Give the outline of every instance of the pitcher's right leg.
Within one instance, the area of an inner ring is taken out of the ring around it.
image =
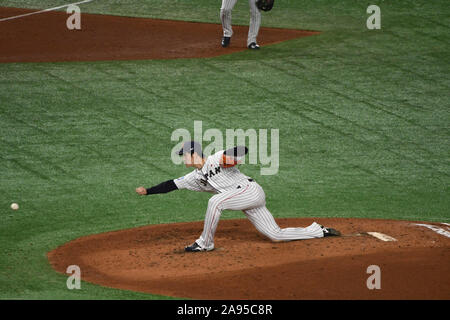
[[[231,26],[232,18],[232,10],[235,5],[237,1],[238,0],[222,0],[222,4],[220,12],[220,15],[222,23],[223,31],[223,36],[226,37],[230,38],[233,34],[232,25]]]

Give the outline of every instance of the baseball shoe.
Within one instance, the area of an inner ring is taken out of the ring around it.
[[[324,237],[333,236],[339,236],[342,234],[337,230],[332,228],[324,227],[322,225],[322,229]]]
[[[254,42],[253,42],[248,45],[248,49],[255,50],[261,49],[260,48],[260,46]]]
[[[223,46],[224,48],[229,46],[231,37],[225,37],[225,35],[222,39],[221,44],[222,48]]]
[[[195,252],[210,251],[214,249],[207,249],[203,248],[195,242],[192,245],[185,247],[185,251],[188,252]]]

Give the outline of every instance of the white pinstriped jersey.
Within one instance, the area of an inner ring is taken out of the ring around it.
[[[250,12],[250,19],[248,36],[247,41],[247,45],[253,42],[257,43],[257,38],[259,31],[261,23],[261,14],[259,10],[256,5],[256,0],[249,0]],[[232,25],[232,11],[237,1],[238,0],[222,0],[222,3],[220,13],[222,23],[223,31],[223,35],[230,38],[233,34]]]
[[[315,222],[306,228],[280,228],[270,212],[265,205],[265,194],[261,186],[247,176],[241,173],[236,166],[225,168],[220,165],[220,161],[223,157],[224,150],[207,157],[202,169],[196,169],[184,176],[174,180],[174,182],[179,189],[187,189],[197,191],[205,191],[216,193],[209,200],[204,222],[204,228],[202,233],[195,243],[204,250],[210,250],[214,249],[214,237],[222,211],[225,210],[242,210],[259,232],[263,234],[274,241],[287,241],[305,239],[319,238],[324,236],[322,226]]]
[[[197,169],[184,176],[174,180],[175,183],[179,189],[186,189],[196,191],[204,191],[208,192],[219,193],[236,188],[241,183],[248,181],[249,177],[240,172],[238,168],[235,166],[227,168],[220,166],[220,162],[224,151],[222,150],[207,158],[202,169]]]

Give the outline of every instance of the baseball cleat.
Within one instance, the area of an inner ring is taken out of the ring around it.
[[[260,46],[254,42],[253,42],[248,45],[248,49],[255,50],[261,49],[260,48]]]
[[[188,252],[197,252],[210,251],[214,249],[208,249],[210,250],[201,247],[201,246],[196,243],[198,242],[194,242],[192,245],[185,247],[185,251]]]
[[[222,47],[227,47],[229,46],[231,37],[225,37],[225,35],[222,39],[221,43]]]
[[[322,227],[322,232],[323,230],[324,237],[333,236],[339,236],[342,234],[339,231],[332,228],[324,227]]]

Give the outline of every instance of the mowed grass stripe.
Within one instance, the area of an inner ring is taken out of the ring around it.
[[[166,102],[170,104],[170,101],[167,101],[167,97],[160,95],[154,90],[150,90],[141,86],[137,81],[133,81],[133,75],[128,76],[124,78],[125,75],[122,71],[120,75],[115,75],[114,73],[110,72],[110,68],[103,68],[99,65],[93,65],[94,69],[98,70],[110,79],[114,79],[119,82],[126,86],[125,90],[128,91],[127,89],[142,91],[146,96],[154,96],[158,98],[158,100],[162,101],[166,100]],[[151,117],[145,114],[134,112],[133,114],[151,122],[163,127],[167,130],[174,130],[175,127],[168,124],[164,122],[158,121]],[[120,63],[116,64],[117,70],[122,70],[128,73],[131,71],[125,67]]]
[[[144,117],[142,115],[133,111],[129,109],[126,109],[116,103],[113,99],[109,99],[99,94],[89,90],[81,86],[77,85],[70,81],[68,81],[61,77],[53,74],[47,70],[43,70],[43,72],[65,83],[72,88],[76,90],[81,92],[86,93],[91,96],[98,100],[105,102],[105,104],[112,104],[117,108],[111,108],[110,111],[109,116],[115,120],[124,124],[141,133],[145,135],[152,135],[152,133],[136,126],[127,120],[116,115],[115,117],[114,110],[119,110],[127,112],[125,113],[130,113],[134,116],[138,118]]]
[[[152,145],[149,145],[148,148],[155,148],[155,143],[163,147],[167,147],[165,139],[159,139],[162,132],[167,132],[167,129],[172,129],[171,127],[162,123],[153,120],[144,114],[136,112],[129,108],[125,108],[115,100],[110,98],[108,95],[102,95],[96,91],[90,90],[80,84],[75,84],[74,81],[67,80],[60,75],[55,75],[51,69],[43,69],[42,72],[59,80],[75,90],[75,92],[82,92],[87,94],[97,100],[102,101],[104,105],[110,106],[109,111],[102,116],[108,116],[118,122],[130,127],[141,134],[140,136],[142,140],[148,140],[148,137],[154,136],[156,139],[151,139]],[[137,119],[142,120],[142,119],[150,121],[166,128],[166,131],[155,130],[153,131],[145,130],[135,125],[125,117],[123,113],[116,115],[116,109],[124,112],[130,114]],[[156,163],[152,156],[148,158],[138,155],[137,159],[149,166],[158,170],[151,170],[158,175],[165,174],[169,176],[172,174],[169,171],[162,167],[155,164]],[[113,75],[107,72],[104,72],[100,69],[100,72],[103,72],[106,78],[110,79]],[[122,78],[116,80],[123,83],[129,84]],[[166,162],[170,164],[169,157]],[[136,86],[130,86],[135,89],[136,89]],[[133,145],[126,145],[131,148]]]
[[[315,69],[308,68],[306,64],[299,63],[290,59],[285,59],[283,65],[287,67],[284,69],[278,67],[280,71],[283,71],[293,77],[301,77],[296,73],[292,73],[290,69],[286,69],[290,64],[302,69],[303,69],[302,75],[307,74],[309,75],[314,74],[316,78],[319,78],[320,80],[310,78],[306,80],[313,82],[319,87],[325,88],[324,84],[328,84],[333,83],[345,89],[340,92],[332,89],[326,88],[328,90],[334,94],[339,95],[351,101],[359,101],[367,105],[368,107],[373,108],[388,114],[397,118],[427,131],[431,130],[427,127],[422,125],[417,121],[398,114],[388,109],[389,107],[382,103],[379,98],[373,96],[367,92],[361,91],[358,87],[352,86],[341,80],[334,79],[322,72],[319,72]],[[360,97],[356,98],[341,93],[343,92],[358,93],[362,96],[369,98],[362,101]],[[267,63],[265,64],[275,68],[273,64],[270,65]],[[377,101],[377,104],[372,103],[372,101]]]
[[[119,81],[124,83],[126,87],[132,90],[136,87],[141,88],[146,92],[148,92],[147,89],[143,88],[142,87],[144,83],[149,83],[151,86],[152,82],[151,79],[144,75],[140,74],[137,78],[133,78],[133,75],[128,72],[112,73],[107,72],[108,76],[108,79],[120,78]],[[198,113],[192,110],[187,111],[186,117],[189,118],[190,114],[194,114],[198,116],[197,120],[207,120],[216,127],[218,125],[224,128],[229,128],[230,124],[234,124],[237,122],[229,122],[229,123],[219,120],[230,115],[231,114],[224,109],[224,113],[220,113],[220,117],[212,118],[207,115],[212,114],[212,115],[217,114],[213,109],[203,114]],[[164,100],[168,100],[169,104],[175,106],[180,105],[180,101],[183,102],[187,100],[187,98],[177,93],[170,94],[171,92],[169,87],[165,93],[174,98],[164,97]],[[295,146],[283,146],[293,153],[295,150]],[[122,65],[118,69],[124,69],[125,72],[128,69]],[[193,123],[191,122],[188,127],[189,130]],[[181,112],[178,116],[185,116]],[[187,89],[188,92],[192,92],[192,90]],[[235,117],[238,115],[234,114],[232,115]],[[101,71],[98,67],[97,70]],[[239,119],[239,116],[236,118]],[[144,160],[143,158],[140,159]]]
[[[279,71],[284,72],[292,77],[296,77],[303,80],[305,79],[310,82],[331,92],[335,95],[344,97],[349,103],[353,103],[355,101],[359,101],[371,108],[379,110],[395,117],[421,129],[425,130],[428,134],[432,133],[436,133],[437,129],[447,131],[449,130],[445,127],[431,128],[421,125],[418,120],[408,118],[402,115],[400,115],[387,109],[391,106],[384,105],[382,97],[378,98],[359,90],[358,87],[351,87],[347,83],[340,80],[333,79],[324,73],[314,69],[308,68],[306,63],[301,64],[291,59],[283,60],[284,63],[271,63],[267,62],[265,65],[272,68],[278,68]],[[402,143],[412,143],[419,149],[428,154],[436,157],[441,156],[413,141],[407,141],[401,140]],[[288,68],[289,64],[293,64],[297,67],[302,68],[304,72],[298,73],[296,69]],[[354,96],[349,96],[355,92],[360,93],[361,96],[371,98],[367,100]],[[342,90],[333,89],[329,88],[329,85],[334,83],[341,87]],[[383,133],[379,133],[385,136],[398,142],[398,140]],[[410,109],[405,109],[403,113],[411,114]],[[372,128],[361,126],[367,130],[375,131]],[[305,78],[307,77],[304,75],[314,75],[314,77]],[[285,68],[280,67],[280,65],[285,66]],[[344,94],[343,92],[347,92],[349,94]],[[328,81],[323,81],[324,78]],[[413,131],[415,135],[417,132]],[[369,78],[370,74],[367,75]],[[379,107],[381,106],[386,108]]]
[[[298,110],[294,110],[285,106],[297,103],[295,99],[290,96],[284,96],[280,97],[279,93],[272,90],[266,87],[259,85],[252,81],[236,75],[232,73],[233,77],[253,86],[262,91],[265,91],[281,99],[288,100],[292,103],[285,104],[277,103],[278,106],[292,113],[296,113],[301,116],[322,126],[322,127],[348,137],[357,142],[364,145],[370,142],[364,138],[363,140],[356,138],[353,133],[347,133],[341,130],[336,129],[336,126],[332,127],[327,125],[322,121],[318,120],[314,120]],[[384,150],[394,154],[398,157],[413,162],[417,165],[431,170],[444,175],[449,176],[447,172],[441,170],[422,161],[418,161],[416,158],[408,156],[395,150],[389,148]],[[361,127],[363,127],[355,122],[339,116],[332,112],[327,111],[325,112],[335,118],[346,121],[348,123]],[[301,105],[310,105],[310,111],[322,110],[323,113],[325,110],[302,100]],[[221,69],[215,65],[209,64],[205,64],[221,72],[232,74],[228,71]],[[336,91],[329,90],[335,94],[346,97],[344,95]],[[393,139],[385,135],[377,132],[377,134],[386,138]],[[397,141],[397,145],[401,145],[405,141]],[[364,129],[373,132],[374,130],[364,127]],[[274,66],[269,65],[271,69]],[[350,100],[352,98],[347,97],[346,98]],[[385,149],[387,146],[383,144]]]
[[[431,82],[435,85],[443,88],[447,90],[450,88],[443,80],[449,80],[448,73],[432,73],[434,77],[429,76],[428,73],[424,73],[423,65],[419,63],[414,63],[421,58],[415,58],[415,61],[406,60],[404,55],[398,54],[394,58],[390,57],[386,57],[386,52],[394,52],[397,50],[393,46],[383,43],[383,54],[379,54],[373,51],[374,46],[364,46],[364,43],[359,44],[355,41],[350,45],[359,51],[364,52],[369,51],[366,53],[370,54],[370,59],[372,63],[375,62],[379,66],[389,67],[384,69],[385,71],[398,69],[407,81],[410,79],[405,77],[408,74],[412,75],[426,82]],[[399,37],[397,33],[393,32],[390,36],[395,36]],[[436,79],[437,76],[443,76],[443,79]],[[448,71],[448,63],[446,68]],[[407,41],[407,38],[402,39]],[[448,61],[448,55],[446,59]]]
[[[316,83],[318,87],[321,87],[333,93],[334,95],[343,97],[350,103],[358,101],[371,108],[376,109],[407,122],[407,123],[431,133],[436,131],[436,129],[430,129],[427,127],[421,125],[416,121],[397,114],[379,106],[380,105],[384,105],[374,97],[368,100],[353,96],[350,96],[350,93],[359,92],[363,96],[371,97],[355,88],[351,88],[346,84],[337,80],[331,79],[326,75],[315,70],[306,70],[305,66],[289,60],[289,62],[299,67],[303,68],[306,72],[300,74],[313,74],[318,75],[320,79],[326,79],[326,82],[321,81]],[[439,155],[417,143],[412,139],[399,139],[390,135],[367,126],[364,126],[353,120],[345,118],[333,113],[337,116],[346,120],[362,129],[372,132],[383,137],[387,140],[390,140],[398,145],[406,144],[411,144],[415,146],[416,150],[420,150],[428,155],[430,160],[433,161],[439,158]],[[299,77],[298,74],[294,74],[290,72],[290,69],[283,69],[279,67],[276,67],[272,64],[266,64],[269,66],[277,69],[283,72],[285,72],[294,77]],[[334,83],[344,88],[339,91],[338,90],[332,89],[327,86],[323,85],[323,83],[329,84]],[[323,108],[317,108],[325,112],[329,113],[331,112]],[[348,92],[348,95],[341,92]],[[440,163],[441,166],[446,164]]]
[[[21,169],[39,178],[47,181],[51,181],[55,182],[55,180],[50,177],[31,167],[25,164],[25,160],[23,159],[22,158],[19,162],[17,159],[11,158],[3,158],[3,157],[0,159],[5,160],[11,162],[19,169]],[[34,159],[29,160],[34,162]],[[40,169],[42,169],[41,166]]]
[[[146,108],[147,111],[151,111],[151,116],[147,116],[146,114],[142,114],[142,118],[143,118],[165,128],[164,132],[172,132],[178,128],[175,125],[177,118],[183,115],[182,110],[184,103],[189,99],[184,99],[182,95],[170,95],[170,87],[166,88],[164,91],[166,95],[164,96],[158,93],[153,87],[154,81],[150,78],[136,78],[132,73],[134,72],[122,64],[118,64],[117,69],[121,71],[119,76],[99,68],[98,69],[106,74],[111,78],[116,79],[124,85],[124,90],[138,90],[149,96],[157,97],[157,101]],[[192,110],[184,110],[186,117],[189,117],[189,113],[197,114]],[[170,121],[172,116],[174,121]],[[199,114],[199,119],[201,119],[201,115]],[[147,87],[144,83],[148,83]]]
[[[51,161],[50,160],[30,151],[26,148],[19,148],[16,144],[8,142],[3,138],[0,140],[3,144],[8,146],[10,149],[15,150],[14,153],[17,154],[21,154],[25,155],[28,159],[32,159],[34,163],[34,161],[39,161],[39,163],[44,165],[44,167],[49,167],[53,170],[52,175],[60,176],[60,174],[64,175],[78,181],[83,181],[82,178],[74,175],[65,169]],[[51,179],[45,175],[38,175],[42,178],[47,177],[45,178]],[[36,173],[37,170],[30,169],[30,172]]]

